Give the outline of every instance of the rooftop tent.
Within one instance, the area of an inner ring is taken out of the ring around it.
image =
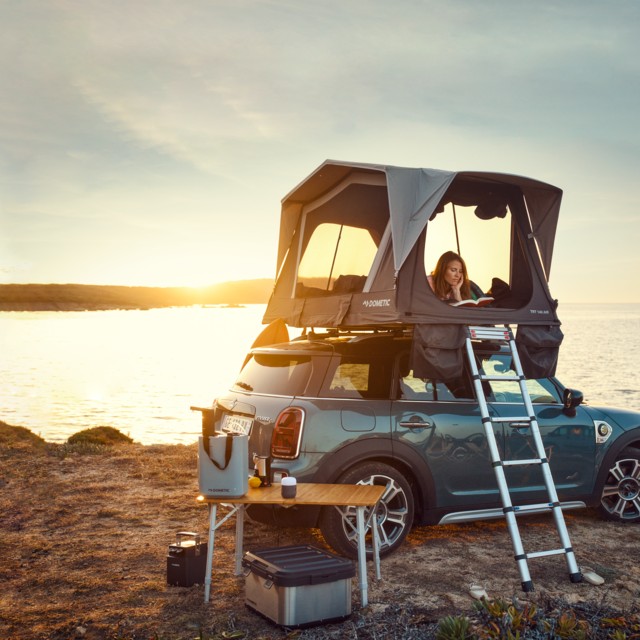
[[[264,317],[265,324],[281,317],[291,327],[348,327],[445,324],[493,324],[560,325],[547,284],[562,191],[550,185],[515,175],[474,172],[455,172],[342,162],[327,160],[283,199],[278,253],[276,285]],[[490,308],[456,308],[440,300],[431,289],[426,278],[445,249],[459,252],[466,261],[470,279],[496,299]]]

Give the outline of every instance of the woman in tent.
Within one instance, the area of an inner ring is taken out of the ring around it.
[[[427,276],[429,284],[436,295],[443,301],[458,302],[463,300],[478,299],[471,289],[471,282],[468,277],[466,265],[462,257],[453,251],[447,251],[440,257],[432,274]]]

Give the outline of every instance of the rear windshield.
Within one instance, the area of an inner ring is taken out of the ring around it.
[[[238,391],[251,392],[272,395],[293,396],[302,394],[309,380],[312,371],[311,356],[254,354],[241,372],[232,389]]]

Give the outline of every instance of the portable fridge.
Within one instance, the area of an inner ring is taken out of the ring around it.
[[[280,626],[301,628],[346,620],[351,614],[351,581],[355,574],[355,564],[349,560],[309,545],[290,546],[257,550],[245,553],[242,562],[245,577],[246,606]]]

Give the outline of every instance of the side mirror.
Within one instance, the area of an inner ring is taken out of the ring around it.
[[[566,388],[563,395],[563,413],[569,417],[575,417],[577,413],[575,408],[583,402],[583,393],[577,390]]]

